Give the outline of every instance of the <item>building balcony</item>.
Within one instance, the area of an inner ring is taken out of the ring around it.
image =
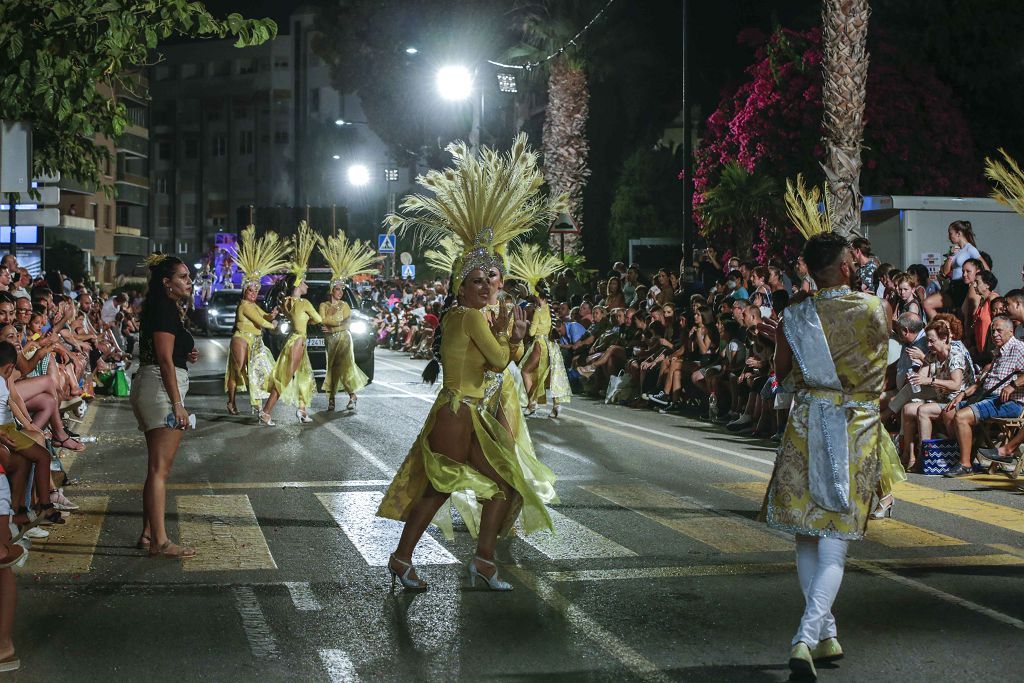
[[[124,203],[133,204],[141,206],[148,206],[150,193],[147,180],[146,187],[142,187],[129,181],[122,179],[115,180],[116,196],[117,203]]]
[[[144,188],[148,190],[150,187],[150,181],[148,177],[126,172],[120,172],[117,179],[118,181]]]
[[[138,237],[142,235],[142,230],[138,228],[120,225],[115,226],[115,233],[118,235],[124,235]]]
[[[66,215],[61,215],[61,225],[44,229],[44,245],[48,247],[60,242],[66,242],[85,250],[94,250],[96,246],[96,236],[95,223],[93,219]]]
[[[95,219],[75,216],[65,214],[61,216],[60,227],[70,229],[91,231],[95,231]]]
[[[129,126],[123,134],[116,139],[115,148],[117,153],[123,153],[145,158],[149,156],[149,150],[148,131],[138,126]]]
[[[88,185],[76,179],[66,176],[62,176],[58,184],[62,193],[70,193],[88,195],[93,194],[97,192],[97,188]]]
[[[144,237],[139,234],[122,234],[122,230],[129,230],[137,233],[142,232],[137,229],[123,226],[117,226],[114,241],[114,253],[120,256],[128,255],[126,256],[146,257],[150,252],[150,242],[148,237]]]

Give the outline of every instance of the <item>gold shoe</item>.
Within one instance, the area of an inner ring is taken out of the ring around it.
[[[811,649],[811,656],[814,661],[823,661],[830,662],[843,658],[844,654],[841,646],[836,637],[831,637],[819,642],[815,647]]]
[[[789,667],[791,671],[791,675],[790,680],[801,681],[816,681],[817,677],[816,671],[810,649],[806,643],[801,641],[795,644],[791,651],[789,661]]]

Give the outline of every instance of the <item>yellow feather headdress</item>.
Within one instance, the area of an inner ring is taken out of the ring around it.
[[[295,286],[299,285],[305,278],[310,258],[315,248],[323,243],[323,237],[313,230],[306,221],[300,221],[295,235],[291,236],[291,242],[293,251],[292,260],[289,266],[289,271],[295,275]]]
[[[824,214],[819,209],[819,205],[822,195],[822,190],[815,186],[807,190],[802,174],[798,174],[795,185],[789,178],[786,182],[785,202],[787,210],[787,214],[796,227],[806,239],[810,239],[813,235],[832,231],[831,224],[831,209],[829,205],[827,184],[824,192],[826,205]]]
[[[238,266],[243,272],[242,288],[259,287],[262,277],[282,269],[289,265],[288,257],[291,247],[290,243],[282,238],[275,232],[267,232],[262,237],[256,238],[256,226],[250,225],[242,231],[240,240],[233,255]]]
[[[1019,214],[1024,215],[1024,172],[1013,158],[1004,149],[1000,148],[998,150],[1004,159],[1005,163],[985,157],[985,176],[993,181],[995,187],[990,196],[1000,202],[1009,206]]]
[[[564,263],[555,255],[543,253],[538,245],[528,244],[511,253],[509,260],[509,269],[511,277],[527,282],[531,294],[536,292],[538,283],[566,268]]]
[[[461,253],[451,266],[456,290],[465,276],[474,269],[496,266],[505,272],[503,252],[510,241],[540,225],[548,225],[554,215],[566,211],[568,200],[565,194],[548,201],[541,192],[544,179],[538,164],[537,154],[528,148],[526,134],[516,136],[510,151],[503,153],[487,147],[481,148],[479,157],[473,156],[462,141],[447,146],[455,165],[442,171],[433,170],[417,178],[417,183],[432,192],[433,196],[418,194],[407,197],[400,206],[400,212],[387,217],[385,223],[390,231],[416,229],[421,240],[432,242],[444,236],[455,236],[461,241]]]
[[[332,272],[331,288],[344,283],[357,275],[379,273],[378,269],[371,267],[379,258],[374,248],[367,242],[359,240],[350,240],[343,234],[341,235],[328,237],[325,244],[321,242],[320,251]]]
[[[451,235],[441,238],[435,248],[424,251],[424,259],[427,265],[436,270],[447,273],[452,273],[455,267],[455,264],[462,251],[462,243],[457,237]]]
[[[154,268],[168,258],[168,255],[160,252],[154,252],[143,259],[143,265],[150,269]]]

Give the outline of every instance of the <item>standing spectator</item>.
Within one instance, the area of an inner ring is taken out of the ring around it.
[[[183,402],[189,386],[187,363],[199,360],[193,338],[184,325],[185,304],[192,293],[192,282],[188,267],[177,257],[156,254],[148,259],[150,274],[148,288],[141,317],[140,354],[141,366],[135,376],[131,389],[131,402],[140,430],[146,435],[149,465],[143,496],[144,525],[137,547],[148,550],[151,556],[188,558],[196,554],[195,549],[171,543],[165,528],[166,482],[184,431],[189,426],[189,416]]]
[[[989,337],[988,333],[993,317],[991,306],[994,299],[1001,298],[995,290],[998,285],[997,277],[989,270],[984,270],[976,274],[974,285],[975,291],[980,298],[980,302],[974,313],[972,325],[976,347],[980,353],[988,348]]]
[[[865,284],[870,287],[874,288],[874,274],[879,264],[878,259],[874,256],[871,244],[869,240],[863,237],[859,237],[852,240],[851,244],[852,252],[854,256],[856,268],[855,277],[862,285]]]
[[[963,304],[964,299],[968,294],[968,283],[963,283],[963,266],[970,259],[976,259],[980,261],[981,255],[977,247],[976,240],[970,221],[958,220],[950,224],[948,230],[948,238],[952,246],[941,268],[941,273],[950,279],[949,293],[955,309],[959,309]]]
[[[625,278],[622,284],[622,289],[624,297],[628,304],[634,300],[636,293],[636,288],[641,285],[639,268],[634,264],[627,269]]]

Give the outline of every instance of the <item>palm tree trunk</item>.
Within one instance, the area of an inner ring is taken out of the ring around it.
[[[548,100],[543,130],[544,174],[551,194],[567,193],[569,200],[570,214],[582,230],[582,206],[583,192],[590,174],[588,165],[589,143],[585,133],[589,112],[589,92],[586,73],[582,67],[574,66],[565,56],[554,59],[550,67],[548,83]],[[566,235],[566,251],[578,251],[580,244],[579,235]],[[560,239],[558,235],[551,235],[551,249],[559,249]]]
[[[843,235],[860,234],[861,192],[859,187],[868,65],[867,36],[870,9],[868,0],[823,0],[823,85],[825,161],[822,165],[827,178],[833,230]]]

